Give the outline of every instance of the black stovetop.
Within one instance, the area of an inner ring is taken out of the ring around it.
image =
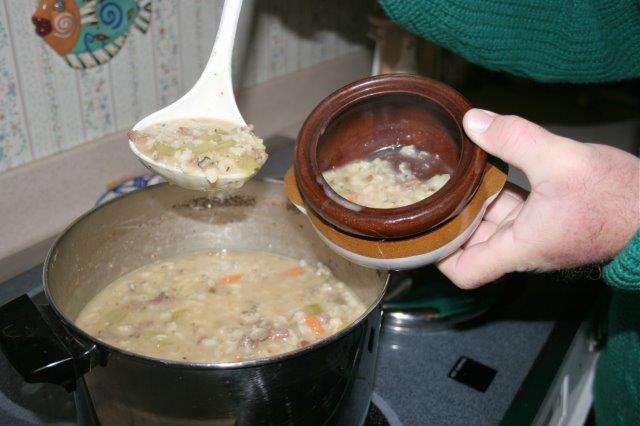
[[[430,424],[491,425],[499,423],[531,423],[581,323],[591,310],[598,288],[595,282],[584,280],[566,283],[557,280],[555,275],[516,275],[505,278],[503,283],[505,292],[493,308],[479,318],[452,328],[438,331],[421,331],[401,332],[385,329],[382,334],[375,389],[367,423],[371,425]],[[74,396],[54,385],[25,383],[0,354],[0,425],[53,425],[76,424]],[[41,304],[46,302],[41,290],[41,266],[0,284],[0,305],[26,292]],[[270,160],[260,172],[259,177],[280,179],[292,161],[292,143],[286,141],[269,152]]]
[[[583,282],[568,284],[557,282],[548,276],[515,275],[508,278],[506,293],[493,309],[479,318],[447,330],[399,332],[385,329],[382,336],[376,384],[366,425],[433,424],[496,424],[506,418],[531,419],[545,394],[544,384],[531,378],[541,377],[542,369],[550,379],[562,360],[562,355],[567,349],[594,298],[594,282]],[[45,424],[50,425],[77,424],[74,396],[54,385],[25,383],[8,364],[4,356],[0,356],[0,424],[19,425]],[[41,289],[40,266],[0,285],[0,305],[24,293],[30,294],[37,302],[45,303]]]

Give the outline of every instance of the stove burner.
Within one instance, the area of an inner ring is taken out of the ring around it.
[[[388,293],[385,298],[383,307],[384,315],[383,319],[385,328],[394,332],[439,331],[450,329],[483,315],[498,302],[502,294],[502,286],[494,285],[471,291],[459,289],[432,265],[415,270],[399,272],[392,274]]]

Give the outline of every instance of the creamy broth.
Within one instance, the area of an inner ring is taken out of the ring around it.
[[[327,267],[321,264],[311,266],[302,261],[262,252],[224,250],[219,252],[197,253],[169,259],[142,267],[120,278],[106,287],[91,300],[78,316],[76,323],[81,329],[105,342],[130,351],[157,358],[202,363],[227,362],[267,357],[297,349],[332,335],[350,324],[365,312],[365,306],[347,286],[335,278]]]
[[[250,127],[239,128],[223,122],[207,119],[182,119],[155,124],[139,131],[130,130],[128,137],[142,153],[165,166],[179,168],[185,174],[204,176],[210,183],[215,183],[220,176],[238,174],[252,174],[266,162],[267,156],[263,141],[252,132]]]
[[[415,175],[411,168],[410,162],[423,161],[428,165],[431,154],[417,149],[412,145],[403,147],[395,152],[377,153],[369,157],[353,161],[341,166],[325,171],[323,177],[336,193],[342,197],[358,205],[376,208],[392,208],[406,206],[422,200],[430,196],[444,186],[450,178],[450,174],[439,174],[432,176],[428,179],[421,179]]]

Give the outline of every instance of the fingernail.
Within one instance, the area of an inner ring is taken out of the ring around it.
[[[482,133],[486,131],[489,127],[497,115],[492,112],[480,109],[470,109],[465,115],[463,121],[464,126],[467,131],[475,133]]]

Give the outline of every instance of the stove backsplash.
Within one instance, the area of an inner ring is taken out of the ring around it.
[[[0,4],[0,172],[64,150],[130,126],[149,113],[175,100],[196,81],[208,58],[220,17],[223,0],[153,0],[151,25],[146,35],[132,28],[122,50],[107,63],[98,67],[79,71],[71,68],[35,33],[31,18],[39,1],[3,0]],[[245,14],[241,19],[234,65],[236,87],[247,87],[362,49],[366,45],[367,15],[371,2],[364,0],[353,1],[245,0]],[[75,0],[79,5],[87,0]]]

